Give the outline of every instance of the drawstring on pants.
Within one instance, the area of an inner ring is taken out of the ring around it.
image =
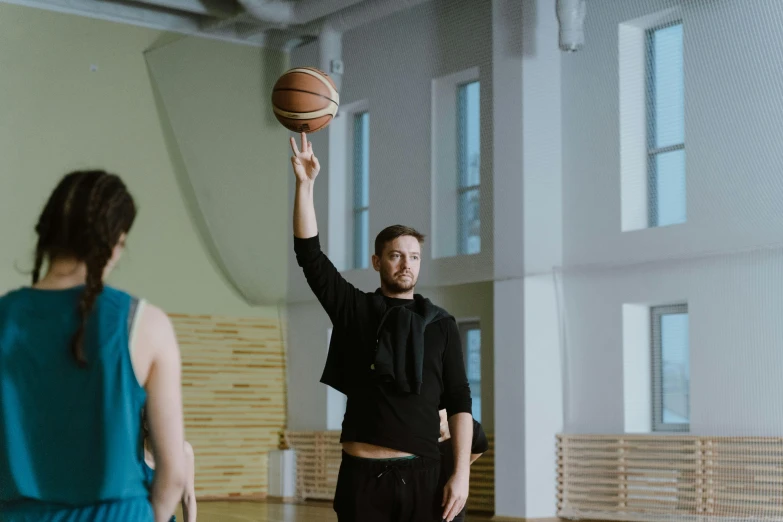
[[[383,476],[389,472],[392,471],[400,481],[404,484],[406,484],[406,483],[402,476],[398,467],[392,466],[387,466],[384,471],[381,472],[376,478],[380,479]]]

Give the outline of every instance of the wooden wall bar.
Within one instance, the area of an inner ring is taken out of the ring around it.
[[[285,358],[280,322],[276,319],[260,318],[241,319],[203,315],[170,314],[181,346],[183,397],[186,439],[193,445],[196,456],[196,493],[199,498],[262,497],[267,494],[267,452],[277,448],[280,434],[286,423]]]
[[[612,436],[606,435],[559,435],[558,440],[558,515],[565,518],[638,521],[701,520],[770,520],[783,521],[783,438],[749,438],[643,435]]]

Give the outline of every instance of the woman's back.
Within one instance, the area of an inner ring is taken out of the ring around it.
[[[105,516],[117,520],[153,520],[142,470],[143,453],[140,436],[141,411],[147,395],[134,374],[129,345],[133,300],[130,295],[106,286],[96,300],[84,332],[85,368],[78,365],[69,348],[70,341],[80,322],[78,308],[83,286],[59,290],[19,289],[0,298],[0,510],[3,520],[26,520],[35,511],[35,520],[55,520],[71,507],[94,505],[72,520],[104,518],[95,510],[108,510]]]
[[[173,327],[165,312],[154,306],[136,307],[131,295],[105,286],[104,281],[122,257],[129,231],[136,217],[136,203],[119,176],[98,169],[67,173],[52,191],[34,228],[37,236],[31,286],[0,297],[0,519],[4,522],[83,522],[168,521],[185,486],[185,464],[179,351]],[[156,481],[148,494],[142,471],[141,410],[144,405],[149,412],[150,437],[157,464]]]

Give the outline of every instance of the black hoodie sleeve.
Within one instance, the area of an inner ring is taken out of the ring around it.
[[[459,330],[454,319],[445,319],[438,322],[445,331],[446,343],[443,360],[443,386],[442,407],[446,408],[448,417],[458,413],[472,413],[472,403],[470,387],[467,378]]]
[[[343,277],[333,264],[323,252],[320,246],[319,236],[305,239],[294,237],[294,249],[298,264],[303,270],[306,279],[312,291],[330,318],[334,326],[347,327],[357,318],[357,310],[361,313],[359,307],[367,307],[368,295],[357,289],[347,281]]]

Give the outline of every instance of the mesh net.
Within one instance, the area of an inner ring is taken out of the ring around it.
[[[783,251],[779,235],[782,158],[778,142],[781,135],[783,48],[777,35],[783,16],[783,2],[755,0],[744,2],[718,1],[664,2],[588,2],[585,49],[563,59],[564,264],[554,271],[552,287],[557,294],[563,388],[564,430],[558,438],[558,505],[561,516],[615,520],[783,520],[783,354],[780,324]],[[608,189],[607,198],[619,196],[620,204],[597,208],[597,192]],[[583,174],[581,182],[569,171],[572,167]]]
[[[783,0],[587,0],[585,46],[576,53],[555,56],[554,85],[527,77],[524,106],[527,116],[554,92],[559,112],[541,116],[560,123],[550,146],[556,162],[524,165],[525,259],[496,264],[498,225],[517,218],[521,199],[498,197],[500,173],[493,164],[497,111],[493,78],[493,1],[425,2],[411,10],[347,32],[342,41],[341,109],[330,130],[310,136],[326,173],[315,198],[324,243],[332,260],[342,269],[366,268],[375,235],[385,226],[400,222],[429,234],[420,286],[428,288],[507,280],[525,280],[525,309],[537,309],[546,320],[525,323],[525,340],[558,350],[562,391],[563,428],[557,442],[557,503],[560,516],[612,520],[783,520],[783,244],[781,240],[783,141]],[[534,37],[555,11],[542,12],[543,2],[524,1],[522,54],[528,71],[543,71],[547,44]],[[235,246],[237,260],[227,259],[228,271],[244,269],[246,287],[258,273],[256,258]],[[290,65],[323,65],[316,42],[293,50]],[[290,258],[287,298],[294,301],[312,297]],[[373,270],[356,270],[348,276],[365,289],[378,283]],[[541,123],[532,122],[524,141],[526,158],[541,151],[528,145],[538,139]],[[492,385],[484,385],[485,415],[492,415]],[[491,346],[491,320],[482,322],[482,338]],[[482,377],[492,376],[491,361],[482,360]],[[256,143],[241,148],[250,155]],[[542,179],[528,177],[538,168]]]

